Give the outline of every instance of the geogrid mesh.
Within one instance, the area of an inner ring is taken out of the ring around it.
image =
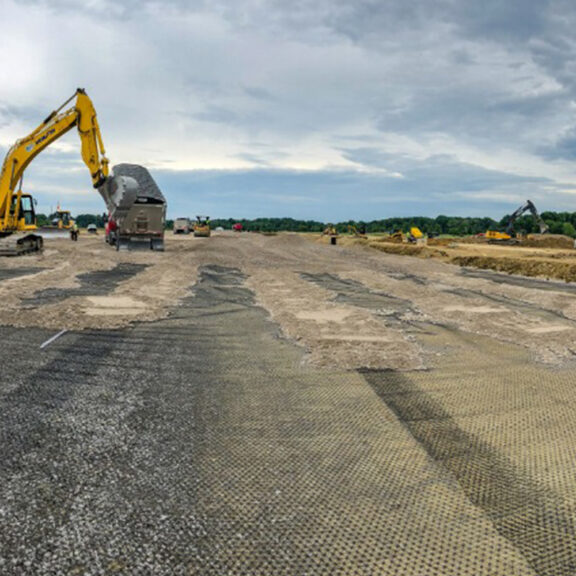
[[[420,325],[417,338],[432,354],[442,352],[443,360],[430,372],[401,373],[390,371],[362,371],[368,383],[433,459],[445,468],[458,482],[472,503],[484,512],[501,535],[516,546],[539,575],[576,574],[576,495],[573,471],[575,436],[572,423],[576,420],[576,403],[573,398],[571,371],[551,371],[531,363],[524,350],[473,334],[466,334],[446,326]],[[359,294],[367,294],[359,305],[377,310],[379,298],[386,298],[385,294],[373,293],[357,283],[329,275],[317,275],[307,278],[337,294],[335,300],[354,304]],[[572,322],[559,312],[540,308],[532,303],[458,288],[457,295],[488,298],[556,323],[560,320]],[[546,281],[517,279],[516,285],[548,290]],[[502,280],[493,273],[489,278],[497,282]]]
[[[0,269],[0,282],[4,280],[8,280],[19,277],[34,274],[45,270],[44,268],[40,268],[24,268],[4,269]]]
[[[528,560],[539,575],[562,575],[576,573],[576,522],[573,509],[557,494],[528,476],[515,466],[513,461],[493,446],[461,428],[455,420],[440,404],[408,377],[399,373],[383,372],[368,372],[364,375],[376,392],[393,411],[414,437],[426,450],[430,456],[454,476],[472,502],[486,513],[500,534],[514,544]],[[435,374],[427,375],[427,380],[434,380]]]
[[[145,269],[148,265],[127,263],[121,263],[109,270],[100,270],[84,273],[76,277],[81,286],[73,288],[46,288],[35,293],[34,296],[22,300],[23,305],[32,307],[56,303],[71,297],[78,296],[92,296],[105,295],[110,293],[121,283],[133,277]]]
[[[563,282],[555,280],[551,281],[537,278],[530,278],[500,273],[488,270],[484,270],[480,271],[476,269],[461,268],[460,272],[464,276],[486,280],[499,284],[512,285],[521,287],[531,289],[559,292],[576,293],[576,286],[572,283]]]
[[[560,497],[543,491],[544,480],[536,481],[488,435],[481,438],[473,417],[493,415],[480,403],[496,372],[509,373],[526,361],[522,356],[499,357],[487,375],[478,369],[494,351],[487,348],[467,356],[466,371],[458,352],[476,343],[434,326],[420,336],[427,348],[453,351],[444,365],[428,373],[343,373],[301,367],[302,351],[278,336],[277,328],[256,304],[239,270],[205,266],[193,292],[167,319],[118,331],[94,331],[66,335],[22,365],[20,378],[14,385],[0,384],[0,574],[306,575],[475,576],[554,574],[570,569],[572,547],[568,541],[571,525]],[[526,396],[499,384],[491,390],[504,419],[510,418]],[[1,335],[36,343],[46,336],[35,331],[0,328]]]

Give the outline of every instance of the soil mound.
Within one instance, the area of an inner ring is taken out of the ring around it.
[[[452,258],[451,262],[458,265],[483,269],[490,269],[510,274],[514,274],[533,277],[537,277],[555,278],[570,282],[576,282],[576,265],[571,263],[543,261],[537,261],[519,258],[497,257],[473,256],[457,256]]]
[[[562,248],[566,249],[575,247],[575,240],[569,236],[552,234],[546,234],[542,235],[530,235],[520,243],[523,246],[529,247],[550,248]]]

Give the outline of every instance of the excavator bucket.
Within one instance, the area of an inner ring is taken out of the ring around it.
[[[98,190],[105,202],[111,217],[115,220],[120,220],[126,217],[126,216],[136,201],[139,188],[138,183],[134,178],[127,176],[110,176]]]

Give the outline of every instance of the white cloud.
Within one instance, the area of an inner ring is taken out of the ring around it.
[[[427,193],[413,175],[421,174],[422,163],[441,154],[452,157],[454,166],[475,166],[493,174],[480,197],[471,169],[434,172],[440,190],[443,182],[462,199],[461,210],[479,211],[485,198],[507,204],[517,199],[509,184],[508,175],[552,182],[537,189],[549,209],[566,204],[561,190],[574,188],[573,136],[576,131],[575,86],[576,44],[572,39],[576,10],[559,0],[542,2],[537,10],[518,0],[488,0],[483,9],[455,0],[370,1],[310,0],[288,3],[277,0],[251,0],[240,3],[229,0],[92,0],[82,3],[70,0],[1,0],[0,47],[4,62],[0,70],[0,145],[5,147],[28,132],[79,86],[86,88],[96,106],[111,163],[136,162],[186,178],[191,170],[222,170],[222,179],[252,168],[254,177],[262,176],[262,167],[281,178],[284,197],[306,198],[306,190],[286,188],[285,171],[312,171],[336,187],[342,183],[332,177],[340,170],[402,181],[405,198]],[[71,204],[82,177],[77,137],[69,135],[33,164],[27,177],[40,196],[60,177],[62,190],[69,190]],[[351,150],[369,149],[393,158],[392,167],[350,160]],[[354,211],[363,193],[362,180],[354,176],[345,188]],[[431,209],[449,213],[454,206],[440,197]],[[223,199],[222,210],[231,214],[238,206]],[[102,209],[95,195],[92,210]],[[339,186],[340,201],[347,202]],[[181,196],[173,204],[184,206]],[[326,212],[334,209],[327,199]]]

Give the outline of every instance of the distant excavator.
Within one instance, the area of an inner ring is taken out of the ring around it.
[[[338,232],[336,228],[333,224],[329,223],[328,223],[322,233],[322,235],[331,236],[339,236]]]
[[[549,232],[549,228],[538,212],[533,202],[528,200],[518,208],[510,217],[507,224],[505,232],[489,230],[485,233],[485,238],[495,242],[512,240],[515,234],[514,226],[517,219],[527,212],[530,212],[533,218],[538,225],[541,234],[545,234]]]
[[[528,199],[525,204],[521,205],[511,216],[506,228],[506,233],[512,236],[514,233],[514,225],[517,219],[525,213],[529,211],[540,228],[540,233],[544,234],[549,232],[549,228],[538,212],[534,204]]]
[[[357,238],[363,239],[367,239],[366,228],[364,225],[357,226],[349,223],[348,228],[348,233]]]

